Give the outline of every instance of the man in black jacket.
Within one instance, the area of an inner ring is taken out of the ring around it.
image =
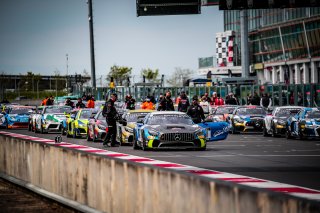
[[[188,98],[186,95],[187,94],[183,91],[181,91],[180,99],[178,105],[178,111],[183,112],[187,112],[188,108],[190,105]]]
[[[200,121],[205,119],[204,112],[202,108],[199,104],[198,101],[198,97],[196,96],[194,96],[192,101],[192,105],[189,108],[187,112],[187,113],[192,119],[194,123],[200,123],[202,122]]]
[[[102,112],[104,117],[106,117],[106,121],[108,125],[108,130],[107,134],[103,143],[104,146],[108,146],[111,138],[111,146],[113,146],[113,147],[117,145],[116,140],[116,120],[117,120],[119,116],[117,111],[114,105],[114,103],[117,99],[117,94],[112,94],[109,100],[107,101],[106,102]]]
[[[159,104],[158,109],[158,111],[174,111],[174,107],[173,102],[171,98],[171,92],[168,91],[166,94],[167,95],[163,98]]]

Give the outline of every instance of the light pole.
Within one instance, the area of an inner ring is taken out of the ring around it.
[[[38,89],[39,84],[39,80],[37,80],[37,99],[39,99],[39,87]]]
[[[66,89],[68,93],[68,54],[66,54]]]

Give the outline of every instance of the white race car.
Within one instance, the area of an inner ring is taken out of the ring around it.
[[[61,132],[62,125],[62,121],[67,119],[66,118],[66,113],[70,113],[72,109],[70,106],[59,106],[53,105],[55,106],[48,106],[44,107],[41,113],[36,115],[35,118],[35,132],[39,132],[43,133],[48,132]]]
[[[283,106],[281,107],[276,107],[273,111],[271,115],[267,115],[264,119],[263,126],[263,136],[267,136],[271,135],[274,137],[281,135],[285,135],[286,131],[286,127],[287,119],[291,116],[293,116],[299,112],[304,107],[298,106]]]

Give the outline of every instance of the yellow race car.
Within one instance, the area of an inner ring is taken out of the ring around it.
[[[153,112],[156,110],[146,110],[141,109],[137,110],[130,110],[124,113],[122,117],[127,123],[127,125],[125,126],[119,123],[117,123],[117,129],[118,129],[117,133],[117,137],[121,144],[133,144],[133,130],[135,127],[138,120],[142,120],[145,116],[151,112]]]
[[[67,137],[71,137],[75,138],[80,137],[86,137],[87,135],[87,127],[93,110],[89,108],[86,108],[78,110],[74,117],[67,126]]]

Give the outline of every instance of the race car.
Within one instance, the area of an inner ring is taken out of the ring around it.
[[[43,108],[41,113],[36,115],[35,118],[35,132],[45,133],[52,132],[61,132],[62,126],[62,122],[67,119],[65,114],[70,112],[73,109],[69,106],[59,106],[53,105],[51,106],[46,106]]]
[[[287,121],[286,126],[286,139],[295,138],[303,139],[308,138],[320,138],[320,110],[317,108],[303,108],[301,111],[294,116],[290,117]]]
[[[231,131],[234,134],[240,132],[240,131],[245,132],[250,132],[248,131],[257,132],[261,132],[263,129],[263,120],[266,115],[266,111],[263,107],[252,105],[248,105],[250,106],[240,106],[236,107],[232,114],[227,118],[228,121],[230,125]]]
[[[133,131],[133,148],[136,149],[142,148],[143,150],[154,149],[170,149],[177,148],[205,150],[206,148],[206,135],[205,129],[196,124],[194,124],[191,118],[187,114],[182,112],[168,111],[163,111],[159,112],[152,112],[147,115],[146,116],[142,122],[142,120],[138,120],[137,124]]]
[[[118,122],[117,125],[117,135],[119,140],[121,144],[132,144],[133,142],[133,129],[135,128],[137,121],[142,119],[148,114],[151,112],[155,111],[153,110],[143,110],[139,109],[141,110],[130,110],[123,114],[122,118],[126,121],[127,124],[125,126],[122,124]]]
[[[61,134],[63,135],[67,135],[68,128],[68,126],[70,130],[71,128],[71,122],[74,120],[77,113],[80,109],[81,108],[77,108],[73,109],[70,113],[65,113],[66,117],[66,120],[63,120],[62,123]]]
[[[232,114],[235,108],[239,106],[236,105],[221,105],[223,106],[218,106],[214,108],[211,114],[210,114],[213,120],[220,121],[226,121],[226,120],[230,114]]]
[[[39,106],[29,115],[28,122],[28,131],[32,131],[32,133],[35,129],[35,122],[37,115],[37,114],[41,113],[42,109],[43,111],[44,106]]]
[[[80,137],[87,136],[87,132],[89,120],[92,114],[92,109],[90,108],[82,108],[84,109],[79,109],[75,115],[74,119],[72,120],[71,121],[67,127],[67,137],[71,137],[72,136],[74,138]]]
[[[277,107],[273,110],[271,115],[267,115],[264,119],[263,126],[263,136],[267,136],[271,135],[274,137],[281,135],[285,135],[286,131],[286,127],[287,119],[291,116],[293,116],[297,114],[303,107],[297,106],[284,106],[282,107]]]
[[[98,140],[102,140],[103,141],[106,135],[108,130],[108,126],[106,120],[102,113],[102,110],[100,110],[95,116],[90,118],[88,123],[87,132],[87,141],[92,141],[94,142]]]
[[[18,105],[16,106],[12,106],[8,107],[7,112],[5,112],[1,113],[0,118],[0,126],[4,127],[8,129],[15,128],[28,128],[28,122],[29,116],[33,111],[36,108],[32,106],[24,106]]]

